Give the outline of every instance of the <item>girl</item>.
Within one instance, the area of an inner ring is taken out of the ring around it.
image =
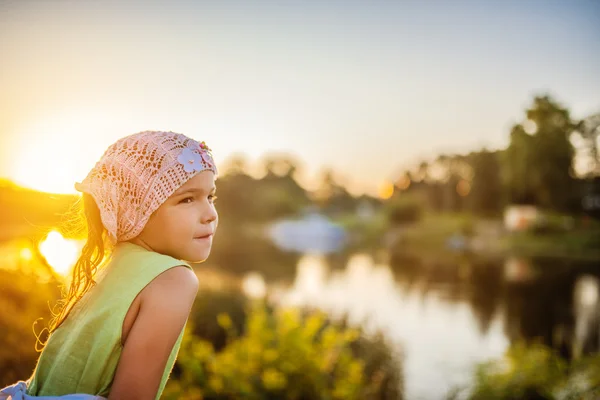
[[[209,255],[218,221],[218,216],[214,205],[217,170],[208,145],[174,132],[145,131],[121,139],[109,147],[84,180],[74,186],[82,193],[88,231],[87,241],[74,268],[70,288],[62,302],[62,308],[51,322],[50,334],[31,378],[0,391],[15,398],[60,398],[126,400],[158,399],[162,393],[178,352],[186,322],[198,288],[198,281],[189,263],[204,261]]]

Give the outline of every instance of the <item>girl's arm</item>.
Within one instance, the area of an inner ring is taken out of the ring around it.
[[[140,294],[140,309],[126,339],[108,400],[154,400],[156,396],[166,364],[175,343],[184,326],[189,314],[198,289],[198,281],[196,275],[188,267],[180,266],[169,269],[154,279]]]

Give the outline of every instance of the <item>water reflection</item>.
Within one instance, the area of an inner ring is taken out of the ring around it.
[[[81,251],[82,246],[81,242],[70,239],[66,239],[57,231],[54,230],[49,232],[44,240],[40,243],[39,248],[40,252],[49,264],[57,272],[63,275],[67,275],[72,267],[75,263]]]
[[[26,247],[24,248],[22,248],[20,252],[20,258],[27,262],[32,260],[33,257],[33,253],[30,248]]]
[[[263,277],[259,273],[255,272],[251,272],[246,274],[242,281],[242,290],[248,297],[253,298],[259,299],[265,297],[267,289],[265,281]]]
[[[535,278],[535,273],[531,261],[523,257],[509,256],[506,260],[504,266],[504,279],[509,282],[513,282],[517,283],[530,281]]]
[[[324,216],[317,213],[312,213],[307,215],[302,220],[283,220],[273,224],[268,230],[269,237],[279,248],[285,251],[289,251],[306,252],[326,254],[337,251],[343,247],[346,236],[345,230],[330,221]]]
[[[301,259],[296,280],[282,300],[284,304],[313,306],[321,308],[336,316],[347,315],[350,322],[363,324],[367,331],[382,330],[404,356],[405,387],[407,399],[425,398],[429,399],[442,398],[454,384],[468,384],[473,364],[488,358],[501,356],[509,343],[504,333],[502,316],[499,312],[492,318],[486,333],[481,333],[477,317],[467,301],[454,298],[452,302],[444,292],[450,286],[442,285],[438,291],[424,276],[435,277],[440,281],[445,272],[457,279],[465,275],[457,270],[450,274],[446,270],[434,275],[433,269],[426,270],[416,286],[410,285],[411,290],[405,285],[397,284],[392,270],[388,265],[376,264],[369,255],[362,254],[351,257],[344,271],[330,271],[323,257],[307,256]]]
[[[0,269],[21,274],[30,278],[37,282],[44,283],[54,281],[56,272],[43,261],[40,257],[33,242],[29,240],[21,238],[3,242],[0,242]]]
[[[578,278],[575,283],[574,290],[574,294],[573,309],[575,321],[574,335],[572,349],[574,357],[580,357],[583,352],[600,348],[600,279],[594,276],[589,275],[585,275]]]
[[[429,257],[398,253],[381,262],[375,261],[375,256],[368,254],[355,254],[346,259],[346,268],[340,268],[341,259],[338,255],[331,266],[331,257],[308,255],[301,258],[294,283],[279,298],[284,304],[320,307],[334,316],[347,315],[350,322],[363,324],[367,331],[381,330],[404,356],[405,390],[407,399],[442,399],[453,386],[468,386],[476,363],[501,356],[510,344],[520,340],[537,340],[556,349],[567,359],[585,353],[596,352],[600,347],[600,272],[594,263],[546,259],[534,260],[516,257],[500,259],[460,255],[449,257]]]

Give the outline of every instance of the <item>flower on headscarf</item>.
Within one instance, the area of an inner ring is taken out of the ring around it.
[[[203,157],[199,153],[194,151],[189,148],[184,148],[182,152],[178,155],[178,161],[183,165],[186,172],[191,172],[200,171],[204,169],[202,163]]]
[[[204,141],[202,141],[199,145],[200,150],[200,154],[202,158],[202,159],[209,168],[214,168],[211,152],[212,150],[208,147]]]
[[[211,151],[212,151],[206,144],[204,141],[202,141],[199,146],[201,150],[210,152]]]

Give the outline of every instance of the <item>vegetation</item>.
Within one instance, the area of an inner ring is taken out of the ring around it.
[[[477,367],[474,378],[474,386],[467,398],[471,400],[551,400],[568,399],[592,400],[600,398],[600,355],[594,354],[569,363],[556,354],[553,350],[539,343],[528,345],[522,342],[514,345],[507,351],[504,358],[484,363]],[[455,396],[461,391],[457,390],[451,398]]]
[[[372,340],[361,335],[360,331],[330,322],[323,313],[315,311],[304,315],[296,309],[284,309],[272,311],[262,305],[252,307],[242,335],[227,313],[221,313],[216,317],[219,324],[227,333],[227,344],[218,353],[212,343],[193,335],[194,327],[190,322],[177,364],[179,378],[170,381],[164,395],[164,399],[242,399],[401,399],[401,375],[398,370],[400,364],[391,354],[390,350],[381,337]]]
[[[20,380],[25,380],[31,375],[39,354],[35,349],[36,340],[33,332],[39,333],[51,316],[48,304],[58,298],[59,290],[55,282],[48,273],[43,273],[43,267],[30,269],[15,265],[18,269],[13,270],[0,268],[0,344],[0,388]],[[45,319],[34,325],[39,318]]]

